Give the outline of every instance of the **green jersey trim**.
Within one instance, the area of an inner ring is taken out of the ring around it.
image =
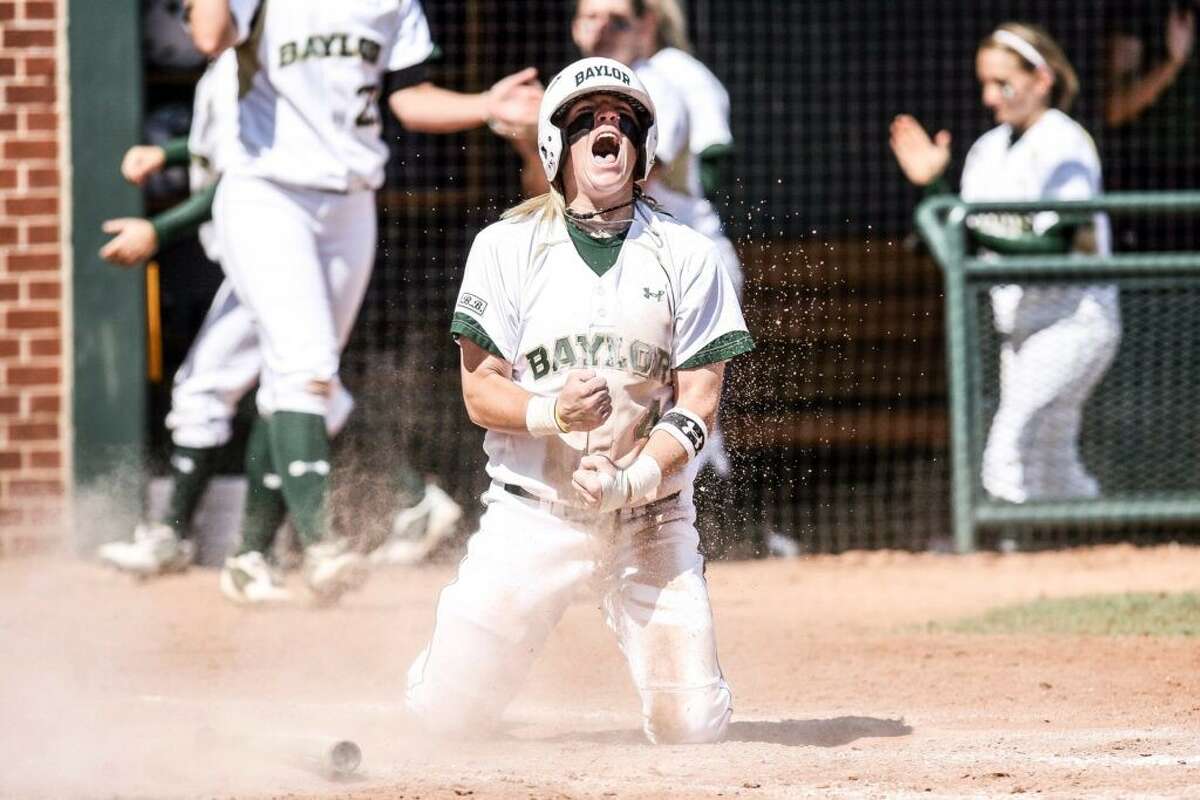
[[[972,228],[968,229],[969,234],[976,243],[984,248],[1003,255],[1025,255],[1062,254],[1071,252],[1073,239],[1076,228],[1082,225],[1090,224],[1090,220],[1079,221],[1068,218],[1063,218],[1040,234],[1031,230],[1009,235],[997,235]]]
[[[753,350],[755,346],[753,339],[747,331],[739,330],[724,334],[711,342],[686,361],[678,366],[677,369],[694,369],[709,364],[722,362]]]
[[[597,276],[601,277],[614,266],[619,257],[621,248],[628,233],[628,229],[607,239],[597,239],[578,227],[573,221],[568,218],[566,227],[576,250],[580,257]]]
[[[493,341],[478,321],[462,312],[454,312],[450,332],[456,340],[460,337],[466,338],[493,355],[502,358],[506,358]]]
[[[1000,235],[987,232],[974,227],[968,227],[968,234],[977,245],[1002,255],[1031,255],[1067,253],[1071,251],[1072,241],[1076,228],[1091,224],[1090,214],[1071,215],[1060,215],[1060,219],[1040,234],[1030,230],[1017,233]],[[921,189],[923,198],[954,194],[949,182],[944,173]]]

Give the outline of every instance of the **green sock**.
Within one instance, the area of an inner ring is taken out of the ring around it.
[[[188,536],[192,518],[214,472],[220,448],[192,448],[175,445],[170,460],[173,483],[167,507],[160,521],[171,527],[182,536]]]
[[[242,543],[237,555],[255,551],[266,554],[271,550],[275,535],[287,511],[281,489],[281,478],[275,468],[271,450],[269,420],[260,416],[254,421],[247,440],[245,469],[247,481],[247,493],[242,528]]]
[[[325,505],[330,467],[330,449],[323,415],[289,411],[277,411],[271,416],[269,425],[271,453],[282,483],[282,492],[293,523],[303,545],[307,547],[322,540],[326,531]]]
[[[402,461],[395,469],[395,479],[401,506],[407,508],[417,505],[424,498],[425,484],[423,476],[409,465],[406,461]]]

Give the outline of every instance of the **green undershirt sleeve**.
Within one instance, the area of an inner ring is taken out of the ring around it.
[[[190,162],[190,153],[188,149],[188,137],[179,137],[169,141],[162,146],[165,156],[165,166],[187,166]]]
[[[714,200],[729,186],[729,174],[733,147],[728,144],[716,144],[705,148],[699,155],[699,165],[700,179],[704,196],[710,200]]]
[[[185,201],[157,215],[150,220],[158,239],[158,245],[160,249],[184,237],[195,233],[203,223],[212,218],[212,206],[217,184],[215,183],[205,189],[193,194]]]
[[[922,199],[927,199],[930,197],[953,194],[953,190],[944,174],[939,176],[933,181],[922,188]]]

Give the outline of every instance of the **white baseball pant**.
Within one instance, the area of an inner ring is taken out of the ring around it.
[[[1084,406],[1112,362],[1120,340],[1120,322],[1116,291],[1112,286],[1073,289],[1020,287],[1019,301],[996,316],[1010,333],[1001,344],[999,405],[991,425],[982,460],[982,482],[985,490],[995,498],[1017,503],[1041,499],[1089,498],[1099,496],[1100,485],[1085,467],[1080,456],[1079,437]],[[1003,293],[993,295],[994,304],[1004,305]]]
[[[286,186],[261,178],[227,174],[218,187],[214,209],[224,269],[239,298],[254,315],[264,363],[257,402],[261,414],[282,410],[330,416],[330,398],[336,391],[340,354],[349,336],[368,283],[374,259],[376,236],[376,211],[373,191],[338,193]]]
[[[722,739],[732,711],[732,696],[718,663],[713,622],[695,527],[691,490],[647,507],[600,515],[581,512],[551,512],[563,507],[516,497],[495,484],[483,497],[487,508],[454,581],[440,593],[432,639],[408,670],[407,707],[431,730],[446,734],[464,734],[492,729],[521,686],[538,651],[580,589],[589,588],[599,596],[606,621],[615,634],[640,697],[645,735],[654,743],[706,743]]]
[[[219,287],[185,359],[174,376],[171,408],[165,420],[175,445],[193,448],[211,448],[224,446],[232,436],[232,424],[239,401],[258,381],[262,360],[252,314],[238,299],[228,279]],[[344,425],[354,406],[353,398],[340,381],[336,381],[326,422],[330,436],[336,435]]]
[[[232,422],[238,402],[257,383],[261,364],[253,317],[235,295],[227,279],[220,285],[186,358],[174,376],[170,411],[165,419],[174,443],[182,447],[201,448],[219,447],[228,442],[232,434]]]

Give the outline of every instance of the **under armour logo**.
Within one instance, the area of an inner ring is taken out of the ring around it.
[[[330,470],[330,466],[328,462],[324,460],[320,460],[312,462],[308,462],[298,460],[288,463],[288,474],[294,477],[301,477],[310,472],[322,476],[328,475]]]
[[[665,293],[665,289],[654,292],[653,293],[649,287],[644,287],[643,290],[645,299],[652,299],[657,301],[661,301]]]
[[[682,432],[687,439],[692,443],[694,451],[698,453],[702,450],[705,443],[705,433],[698,423],[689,417],[676,412],[670,412],[664,416],[662,421],[672,425]]]

